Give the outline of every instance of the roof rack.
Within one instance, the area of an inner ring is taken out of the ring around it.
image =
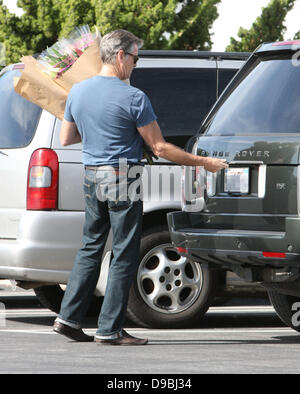
[[[175,58],[197,58],[206,59],[221,60],[225,59],[232,60],[245,60],[249,58],[251,54],[250,52],[220,52],[200,51],[196,50],[194,51],[176,50],[139,50],[139,56],[144,57],[151,57],[156,58],[154,57]]]

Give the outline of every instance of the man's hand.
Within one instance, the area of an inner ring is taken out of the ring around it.
[[[210,172],[214,173],[218,171],[229,167],[226,161],[227,160],[206,157],[204,163],[204,169]]]
[[[143,159],[146,159],[148,164],[151,165],[153,165],[153,159],[154,157],[157,161],[158,158],[153,152],[149,146],[144,142],[143,147]]]

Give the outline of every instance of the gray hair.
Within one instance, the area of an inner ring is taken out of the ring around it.
[[[135,44],[140,48],[143,46],[144,42],[129,31],[118,29],[107,34],[102,37],[100,44],[100,53],[103,64],[114,64],[117,54],[120,50],[124,50],[124,52],[131,52]]]

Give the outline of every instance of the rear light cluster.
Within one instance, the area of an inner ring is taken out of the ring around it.
[[[263,256],[266,258],[281,258],[285,259],[286,257],[286,253],[270,252],[263,252]]]
[[[188,212],[198,212],[203,210],[205,204],[204,195],[204,191],[205,187],[204,183],[205,179],[205,171],[203,167],[198,167],[183,166],[182,169],[181,187],[182,193],[182,210]]]
[[[271,45],[275,46],[287,46],[296,45],[300,45],[300,40],[293,40],[291,41],[286,41],[276,42]]]
[[[176,248],[179,254],[187,254],[188,252],[186,248],[180,247],[178,247]]]
[[[278,259],[285,259],[286,257],[286,253],[270,252],[262,252],[263,256],[263,257],[267,258]],[[180,254],[188,254],[188,252],[186,248],[182,247],[177,247],[177,252]]]
[[[212,197],[216,195],[217,176],[217,173],[206,172],[206,187],[207,195],[208,197]]]
[[[54,210],[58,208],[58,190],[59,166],[57,154],[51,149],[42,148],[34,151],[31,157],[28,170],[27,191],[27,210]]]

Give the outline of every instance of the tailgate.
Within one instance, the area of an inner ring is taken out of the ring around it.
[[[207,174],[207,190],[206,211],[213,214],[252,215],[256,216],[258,226],[261,216],[268,216],[271,224],[273,215],[277,222],[280,216],[287,215],[298,215],[298,170],[300,142],[297,136],[264,136],[259,142],[257,136],[247,136],[235,138],[225,137],[212,138],[204,137],[199,138],[198,154],[202,156],[208,156],[224,158],[229,162],[229,169],[221,171],[216,175]]]

